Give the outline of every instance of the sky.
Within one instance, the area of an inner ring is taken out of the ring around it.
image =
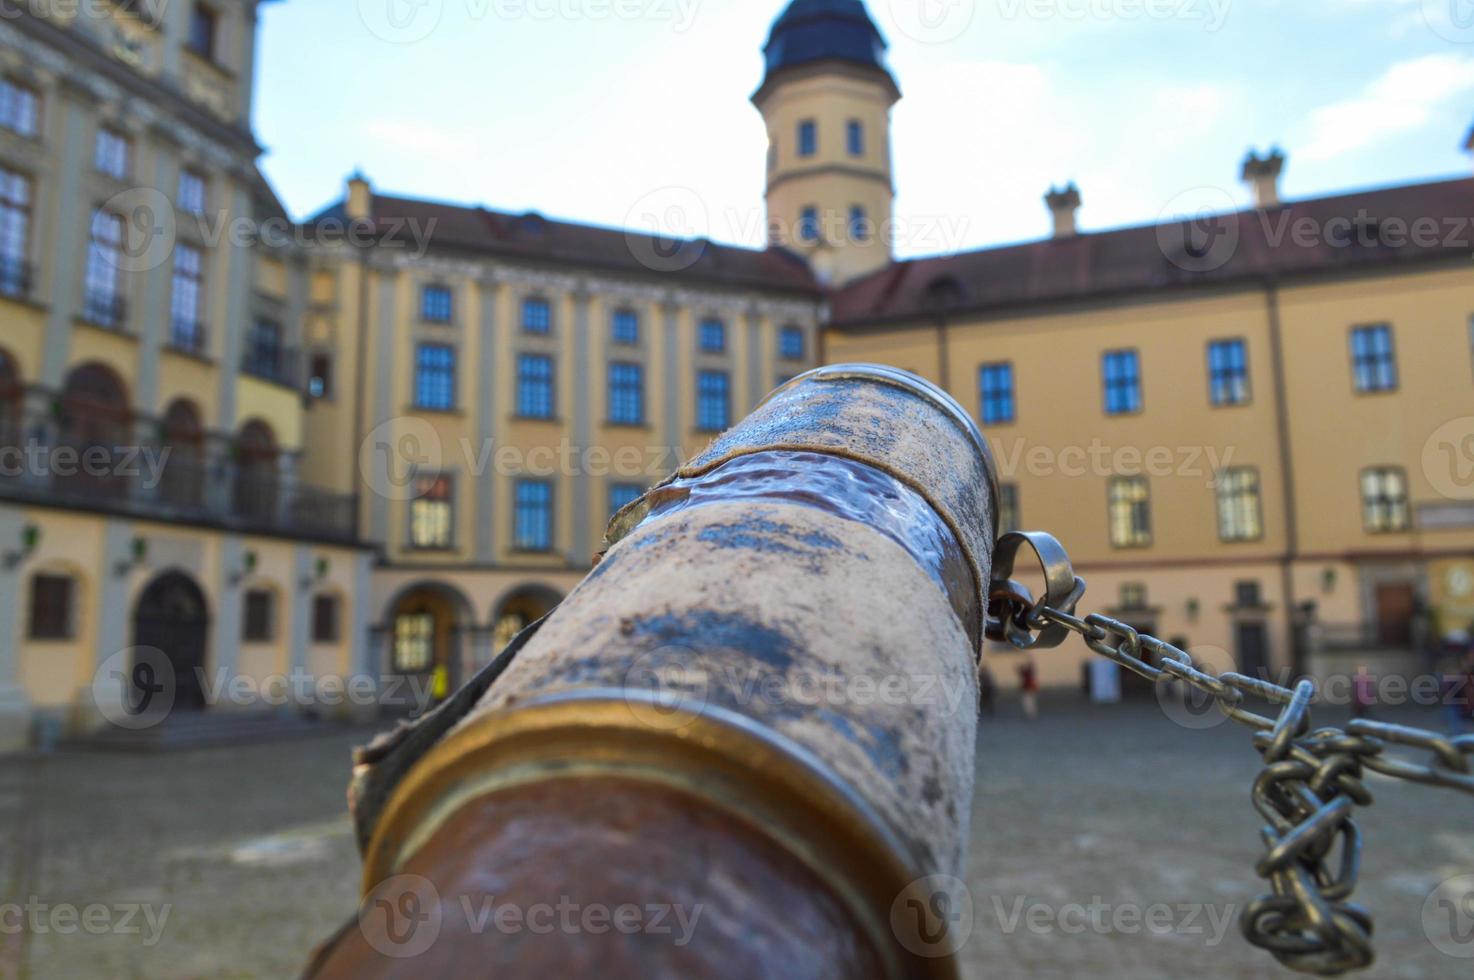
[[[866,0],[890,47],[890,65],[904,96],[892,114],[898,255],[934,254],[1045,237],[1051,225],[1042,197],[1051,185],[1075,181],[1082,191],[1081,227],[1088,231],[1148,222],[1194,209],[1245,206],[1252,198],[1237,177],[1246,152],[1278,146],[1288,155],[1283,192],[1290,198],[1471,173],[1474,165],[1461,146],[1474,121],[1474,0]],[[346,176],[360,169],[379,193],[425,197],[612,226],[660,230],[760,246],[766,131],[749,98],[762,78],[761,45],[786,0],[287,0],[262,6],[255,124],[266,173],[293,216],[304,217],[341,198]]]

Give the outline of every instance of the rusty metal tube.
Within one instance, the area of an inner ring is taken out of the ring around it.
[[[912,881],[962,872],[972,794],[979,652],[996,524],[996,482],[985,442],[965,412],[943,392],[913,375],[880,366],[826,367],[794,379],[668,481],[615,516],[602,560],[497,676],[395,783],[365,834],[364,895],[374,899],[390,882],[427,881],[443,912],[436,944],[402,959],[351,928],[318,958],[313,976],[423,976],[451,970],[509,977],[560,975],[882,977],[956,976],[951,951],[926,947],[892,911]],[[704,913],[684,945],[665,936],[576,929],[547,937],[467,927],[465,895],[494,895],[503,906],[567,900],[574,905],[684,904]]]

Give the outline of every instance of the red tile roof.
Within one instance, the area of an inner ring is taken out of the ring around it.
[[[928,322],[940,313],[953,315],[1202,285],[1224,284],[1399,265],[1432,259],[1468,259],[1474,251],[1474,179],[1469,178],[1380,189],[1292,203],[1266,212],[1246,211],[1194,220],[1189,228],[1177,223],[1142,226],[977,251],[897,262],[834,293],[831,324],[842,327],[910,321]]]
[[[411,240],[420,230],[427,233],[431,247],[541,262],[608,269],[612,272],[652,275],[677,281],[806,293],[818,300],[823,291],[803,259],[783,249],[750,249],[702,240],[664,240],[646,233],[548,219],[534,213],[518,215],[428,200],[375,195],[372,206],[374,223],[382,240],[397,236]],[[340,202],[306,222],[309,229],[344,220],[344,205]]]

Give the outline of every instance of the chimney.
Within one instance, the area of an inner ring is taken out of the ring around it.
[[[371,185],[361,171],[357,171],[348,179],[345,206],[346,217],[351,221],[365,221],[372,219],[373,205],[373,194]]]
[[[1241,179],[1253,187],[1256,207],[1260,210],[1267,210],[1280,207],[1279,179],[1284,169],[1286,158],[1278,148],[1272,150],[1261,159],[1255,151],[1250,152],[1243,165]]]
[[[1072,182],[1062,189],[1052,187],[1044,199],[1053,217],[1053,239],[1058,240],[1072,238],[1078,234],[1076,213],[1083,201],[1077,186]]]

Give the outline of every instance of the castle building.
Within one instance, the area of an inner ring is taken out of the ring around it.
[[[0,19],[0,747],[24,744],[40,729],[82,733],[115,715],[113,674],[136,679],[142,648],[160,651],[181,708],[259,708],[261,699],[221,697],[217,681],[241,677],[260,689],[286,678],[424,679],[442,694],[563,597],[589,569],[609,517],[756,405],[778,383],[822,362],[875,361],[911,370],[942,386],[975,414],[999,461],[1004,524],[1055,532],[1091,584],[1084,604],[1174,640],[1214,668],[1333,670],[1352,661],[1416,670],[1418,646],[1474,620],[1473,303],[1470,230],[1448,227],[1474,203],[1469,177],[1300,201],[1280,199],[1284,154],[1250,155],[1242,168],[1256,207],[1195,220],[1082,233],[1076,185],[1046,194],[1052,236],[1027,244],[918,259],[894,259],[890,111],[901,97],[881,35],[860,0],[793,0],[772,25],[754,105],[767,126],[768,247],[749,249],[383,193],[355,174],[340,199],[304,223],[291,223],[255,165],[261,151],[249,129],[257,0],[141,1]],[[1045,681],[1074,684],[1089,653],[1073,646],[1039,659]]]

